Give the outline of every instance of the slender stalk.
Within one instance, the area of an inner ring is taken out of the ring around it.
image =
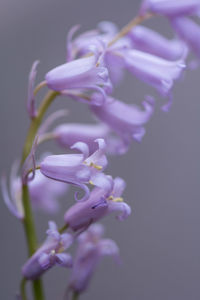
[[[59,92],[53,91],[49,91],[41,104],[40,108],[39,108],[37,116],[32,120],[27,136],[24,146],[22,158],[21,164],[22,162],[22,165],[28,155],[32,147],[33,142],[40,125],[41,125],[42,120],[46,111],[55,98],[59,95]]]
[[[36,87],[34,91],[34,96],[36,96],[36,95],[42,88],[46,86],[46,81],[43,81],[39,83]]]
[[[27,185],[23,185],[22,194],[23,195],[22,200],[23,198],[24,216],[23,222],[27,243],[29,256],[30,256],[36,251],[37,247],[37,241],[36,234],[33,217],[32,210],[30,203],[28,187]],[[33,281],[33,285],[34,297],[35,300],[43,300],[44,298],[42,289],[42,285],[41,281],[38,279]],[[22,291],[25,296],[25,285],[26,281],[24,280],[23,280],[21,285]],[[23,300],[27,300],[26,298],[22,298]]]
[[[27,185],[23,185],[22,192],[22,198],[24,210],[24,217],[23,221],[24,229],[26,237],[29,256],[30,256],[36,251],[37,247],[37,242],[36,233],[33,216],[32,212],[32,208],[30,203],[28,187]],[[41,104],[40,108],[39,108],[37,116],[32,120],[27,136],[24,146],[22,158],[22,165],[31,150],[34,140],[45,113],[49,106],[59,93],[54,91],[49,91]],[[40,279],[38,279],[33,281],[33,292],[35,300],[43,300],[44,298],[43,294],[42,283]],[[23,296],[26,297],[25,293],[25,281],[22,281],[21,287],[23,294]],[[22,300],[27,300],[26,298]]]
[[[132,20],[124,27],[120,30],[118,34],[110,41],[108,45],[109,47],[113,45],[115,43],[121,38],[127,34],[128,34],[130,30],[144,21],[152,17],[154,15],[150,13],[145,13],[147,14],[137,16]]]
[[[28,251],[29,256],[30,256],[36,251],[37,247],[37,243],[36,234],[33,217],[32,212],[31,204],[30,203],[28,187],[27,185],[23,185],[22,191],[22,195],[24,212],[24,216],[23,223],[26,237],[27,241]]]
[[[21,280],[20,287],[20,295],[22,300],[28,300],[26,294],[26,289],[25,288],[27,280],[24,278]]]
[[[34,298],[36,300],[43,300],[44,298],[44,294],[43,290],[42,281],[41,279],[37,279],[33,281],[33,287],[32,285]]]
[[[67,230],[67,229],[69,225],[67,224],[66,224],[58,230],[61,235],[65,230]]]
[[[23,164],[29,153],[32,147],[32,145],[43,118],[46,111],[53,101],[59,94],[59,92],[53,91],[49,91],[45,97],[39,108],[37,116],[33,118],[25,141],[22,157],[21,164]],[[36,251],[37,247],[37,241],[36,234],[31,206],[29,196],[28,186],[23,184],[22,193],[22,198],[24,210],[24,218],[23,222],[28,248],[29,257]],[[109,46],[111,46],[128,33],[131,29],[144,21],[153,15],[148,13],[143,16],[137,16],[129,23],[110,41]],[[44,298],[43,294],[42,283],[40,279],[38,279],[33,281],[33,292],[35,300],[43,300]],[[26,279],[22,279],[20,287],[21,291],[22,300],[27,300],[25,288],[26,283]],[[37,94],[40,89],[46,85],[46,82],[41,82],[36,88],[34,94]],[[72,300],[78,300],[80,293],[74,292],[72,296]],[[65,225],[59,230],[61,234],[67,229],[68,225]]]

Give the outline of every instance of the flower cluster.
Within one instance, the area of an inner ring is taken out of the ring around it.
[[[27,205],[28,201],[27,190],[33,207],[48,213],[56,213],[59,208],[58,197],[65,195],[71,185],[75,186],[76,192],[74,196],[75,200],[70,207],[63,215],[64,227],[59,230],[53,221],[49,222],[49,228],[46,239],[39,248],[33,250],[29,258],[22,268],[22,276],[27,280],[34,280],[39,279],[41,275],[55,265],[71,268],[71,275],[67,290],[68,297],[71,292],[76,296],[85,291],[100,259],[106,254],[119,258],[119,250],[115,242],[109,239],[103,239],[103,226],[95,223],[114,213],[119,221],[126,219],[131,213],[131,207],[121,198],[125,187],[125,181],[119,177],[114,178],[106,172],[109,155],[121,155],[127,152],[133,140],[141,143],[146,131],[146,125],[153,115],[155,107],[155,100],[151,95],[146,95],[140,106],[117,99],[112,95],[114,87],[124,78],[124,71],[128,72],[156,90],[158,97],[168,98],[163,110],[168,111],[172,103],[172,91],[175,81],[180,78],[185,67],[188,53],[190,48],[199,58],[200,54],[200,28],[191,18],[200,13],[200,0],[143,0],[139,15],[134,21],[134,28],[130,25],[121,31],[112,22],[101,22],[96,29],[74,36],[79,28],[78,25],[72,28],[67,37],[66,62],[47,72],[43,81],[34,89],[38,60],[33,65],[29,76],[27,110],[32,123],[24,149],[21,168],[14,166],[11,171],[9,193],[6,184],[5,176],[2,181],[2,189],[5,202],[11,213],[24,222],[25,230],[30,235],[35,233],[29,231],[31,227],[31,210]],[[49,128],[55,119],[63,115],[63,112],[57,112],[40,126],[44,112],[44,107],[48,107],[53,98],[60,94],[87,105],[96,122],[87,124],[75,123],[63,123],[54,127],[50,132]],[[167,18],[175,32],[174,38],[169,40],[158,33],[139,24],[138,20],[157,15],[161,15]],[[65,154],[44,154],[42,159],[38,163],[35,157],[38,146],[47,139],[52,139],[64,149]],[[36,109],[35,95],[45,84],[50,90],[40,107]],[[75,256],[67,252],[72,244],[78,245]],[[77,196],[79,189],[83,190],[83,195]]]

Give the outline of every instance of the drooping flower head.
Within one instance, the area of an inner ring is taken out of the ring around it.
[[[71,255],[67,253],[62,252],[69,248],[73,241],[72,235],[67,233],[61,234],[58,232],[56,224],[50,220],[49,225],[49,230],[47,230],[47,238],[42,245],[27,261],[22,268],[22,273],[25,278],[30,280],[34,280],[41,276],[44,272],[52,267],[56,264],[65,267],[72,267],[72,260]]]
[[[168,96],[173,86],[175,80],[176,80],[180,77],[182,72],[185,67],[184,60],[185,56],[177,61],[170,61],[141,51],[135,50],[124,50],[121,54],[125,62],[127,69],[133,74],[141,80],[145,82],[156,89],[162,96]]]
[[[62,124],[57,126],[53,131],[52,133],[55,139],[62,147],[69,148],[78,141],[83,142],[87,144],[89,148],[89,153],[91,153],[97,150],[97,143],[94,141],[99,138],[104,138],[102,139],[107,140],[108,135],[110,131],[108,127],[103,124],[88,124],[70,123]]]
[[[120,213],[116,216],[119,220],[123,220],[127,218],[131,213],[131,209],[129,205],[124,202],[121,196],[125,187],[125,184],[124,180],[118,177],[113,180],[112,177],[108,176],[109,182],[111,184],[107,184],[103,187],[99,188],[100,187],[95,187],[92,191],[89,198],[84,202],[79,202],[74,205],[65,213],[64,218],[66,224],[74,231],[79,230],[83,230],[87,228],[90,224],[99,220],[105,216],[113,212]]]
[[[81,153],[68,154],[60,155],[51,155],[46,157],[42,162],[40,166],[40,171],[46,176],[51,178],[55,180],[61,181],[75,185],[79,186],[81,188],[86,192],[82,200],[86,200],[89,195],[89,190],[86,184],[91,183],[100,187],[107,179],[105,175],[102,172],[105,168],[107,164],[107,160],[105,154],[106,147],[105,143],[103,139],[96,139],[99,147],[92,155],[89,155],[89,149],[87,144],[80,142],[75,143],[71,148],[72,149],[80,151]],[[76,200],[77,198],[76,194],[75,196]]]
[[[171,39],[171,40],[166,38],[157,32],[144,26],[137,26],[131,30],[128,35],[132,43],[132,47],[137,50],[139,50],[162,58],[168,60],[177,60],[182,58],[187,55],[187,48],[184,44],[184,43],[177,39]]]
[[[70,31],[68,35],[67,42],[67,59],[71,60],[91,53],[91,49],[95,48],[100,53],[104,53],[102,58],[106,67],[107,67],[110,79],[113,84],[117,84],[123,77],[123,69],[122,71],[123,61],[117,56],[112,53],[119,49],[130,48],[131,42],[127,37],[124,37],[119,40],[113,45],[109,47],[109,44],[116,35],[118,31],[117,27],[114,23],[103,21],[105,22],[100,22],[95,30],[88,31],[80,35],[73,39],[72,40],[73,35],[77,29],[77,26],[73,27]]]
[[[144,124],[148,122],[152,115],[154,111],[154,99],[148,96],[143,103],[144,111],[135,105],[125,103],[121,101],[117,100],[113,98],[108,98],[111,100],[101,106],[97,106],[91,105],[90,108],[97,118],[109,126],[119,137],[122,141],[121,146],[119,143],[117,144],[119,153],[124,153],[128,148],[132,139],[134,139],[140,142],[145,133]]]
[[[71,290],[78,293],[82,293],[86,290],[94,272],[100,260],[104,256],[112,256],[117,260],[119,256],[119,251],[118,247],[114,241],[110,239],[103,238],[104,229],[102,225],[98,224],[94,224],[89,227],[88,230],[81,234],[78,238],[78,248],[75,257],[72,272],[70,277],[69,286],[69,290]]]
[[[99,92],[106,98],[106,92],[109,93],[113,90],[109,79],[108,72],[105,66],[101,62],[102,60],[98,58],[94,55],[83,58],[77,59],[73,61],[66,63],[53,69],[46,74],[45,79],[49,88],[56,91],[62,92],[69,95],[71,90],[78,90],[82,91],[89,90],[93,90]]]

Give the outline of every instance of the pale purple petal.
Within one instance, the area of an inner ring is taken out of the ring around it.
[[[59,232],[58,231],[56,223],[52,221],[49,221],[48,223],[49,227],[50,228],[46,231],[47,235],[55,239],[55,240],[59,240],[60,236]]]
[[[136,26],[129,34],[130,40],[132,41],[132,45],[134,49],[149,53],[150,54],[161,57],[162,58],[168,60],[177,60],[184,57],[187,53],[187,49],[183,42],[179,40],[175,39],[170,40],[161,35],[157,32],[153,30],[143,26]]]
[[[191,49],[200,59],[200,26],[192,20],[191,19],[182,17],[183,18],[172,18],[171,20],[171,24],[179,36]]]
[[[131,209],[129,205],[124,202],[115,202],[111,200],[109,203],[109,205],[108,209],[109,213],[114,212],[119,212],[119,214],[115,217],[119,220],[122,221],[126,219],[131,213]]]
[[[46,74],[45,78],[47,82],[48,87],[54,90],[59,91],[63,91],[73,89],[97,89],[103,93],[102,87],[110,88],[111,86],[109,81],[108,72],[105,67],[100,65],[96,66],[96,59],[94,55],[89,57],[77,59],[57,67]]]
[[[49,255],[45,253],[42,253],[39,258],[38,261],[42,269],[44,269],[44,270],[48,268],[50,264],[49,257]]]
[[[87,144],[82,142],[76,142],[75,144],[71,146],[71,149],[75,149],[80,151],[83,155],[83,160],[85,160],[89,155],[89,149]]]
[[[200,1],[198,0],[144,0],[142,5],[141,12],[142,14],[148,11],[158,14],[161,14],[167,16],[176,16],[174,17],[180,16],[198,14],[200,9]]]
[[[126,185],[125,181],[121,178],[120,177],[116,177],[114,180],[113,193],[114,197],[120,197],[122,194],[126,186]]]
[[[181,59],[177,61],[169,61],[141,51],[135,50],[125,50],[123,56],[124,54],[124,59],[126,63],[128,70],[141,80],[152,86],[157,89],[162,96],[167,96],[172,88],[174,81],[180,77],[182,72],[185,67],[184,61]]]
[[[97,165],[102,169],[100,170],[104,170],[107,165],[107,159],[105,155],[106,149],[106,144],[104,140],[105,139],[96,139],[95,142],[98,143],[98,148],[93,154],[88,157],[85,161],[88,165],[92,164]]]
[[[107,191],[104,191],[104,189],[96,188],[90,193],[89,199],[83,202],[79,202],[70,207],[64,216],[65,223],[69,225],[71,229],[75,231],[86,227],[93,222],[94,222],[106,215],[108,205],[107,202],[104,197]]]
[[[113,240],[109,239],[103,239],[99,242],[99,246],[100,254],[103,256],[113,256],[118,262],[119,260],[119,249],[117,245]]]
[[[105,255],[109,255],[117,257],[119,252],[117,246],[113,240],[107,239],[102,239],[103,231],[103,226],[96,224],[98,225],[91,225],[88,230],[81,234],[78,239],[78,247],[76,253],[72,270],[72,273],[70,278],[69,289],[79,292],[83,292],[87,288],[89,283],[96,268],[101,258]]]
[[[71,255],[67,253],[59,253],[55,255],[56,263],[61,266],[66,267],[67,267],[71,268],[73,264],[73,261]]]
[[[109,131],[108,127],[102,124],[79,124],[74,123],[70,124],[71,123],[67,124],[62,124],[58,126],[54,129],[53,134],[54,135],[57,142],[62,146],[66,148],[68,148],[74,144],[77,141],[83,142],[87,144],[89,148],[89,152],[91,153],[95,151],[97,148],[97,144],[93,141],[99,138],[103,138],[105,139],[108,135]]]
[[[141,138],[144,134],[143,125],[148,122],[152,115],[154,111],[154,101],[152,98],[148,97],[143,103],[144,110],[141,110],[139,107],[122,102],[109,97],[110,101],[106,104],[101,106],[90,106],[92,111],[96,117],[107,125],[122,139],[121,144],[117,139],[116,144],[113,139],[113,144],[109,146],[115,147],[121,147],[115,151],[112,148],[112,152],[118,153],[123,152],[127,150],[130,143],[133,138],[137,140]]]
[[[66,48],[67,51],[66,60],[69,61],[73,60],[74,56],[73,51],[73,44],[72,39],[74,35],[78,30],[80,27],[79,23],[78,25],[73,26],[69,31],[67,35],[67,39]]]

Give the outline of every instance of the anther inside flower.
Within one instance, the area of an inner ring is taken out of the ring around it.
[[[81,230],[86,228],[92,223],[97,221],[103,217],[113,212],[120,212],[117,216],[118,220],[123,220],[127,218],[131,213],[131,209],[128,204],[125,203],[121,195],[125,187],[125,183],[124,180],[118,177],[113,180],[111,176],[107,176],[109,184],[105,185],[101,188],[95,187],[92,191],[89,198],[85,202],[81,202],[77,203],[70,208],[66,213],[64,217],[65,223],[69,225],[73,230]]]
[[[97,139],[96,141],[98,144],[98,149],[93,154],[89,156],[89,150],[88,146],[84,143],[78,142],[71,147],[71,149],[77,150],[82,153],[67,154],[61,155],[52,155],[45,158],[42,162],[40,171],[46,176],[56,180],[61,181],[79,186],[81,188],[85,191],[85,194],[81,200],[86,200],[89,196],[89,190],[87,186],[90,182],[96,186],[100,187],[108,182],[107,176],[102,173],[107,165],[107,159],[105,155],[106,146],[103,139]],[[75,196],[76,200],[77,198],[76,194]]]

